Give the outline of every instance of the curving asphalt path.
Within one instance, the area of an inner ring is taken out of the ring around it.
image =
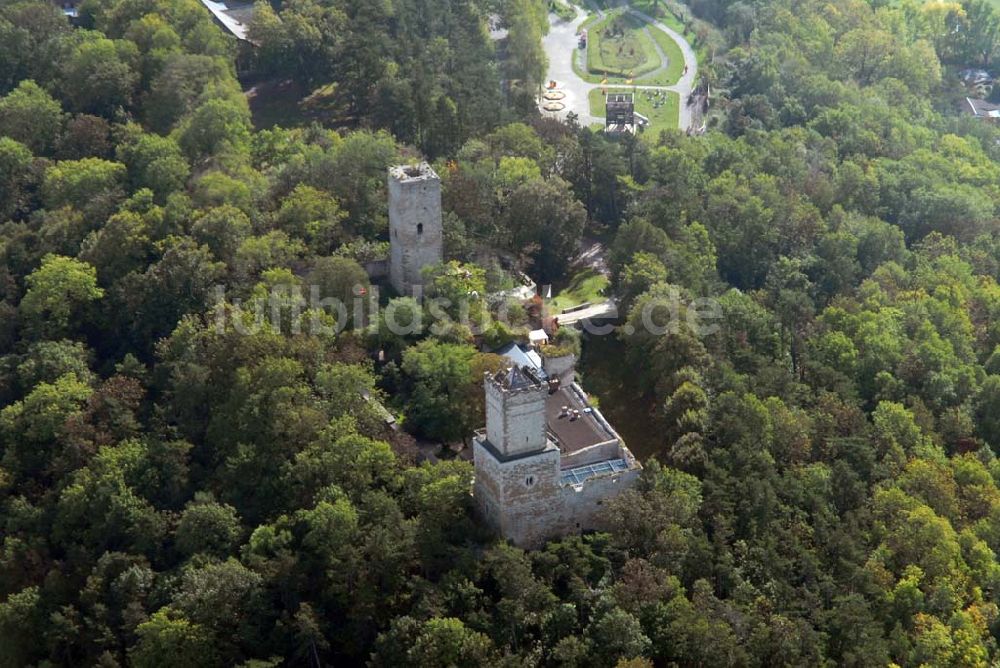
[[[543,114],[564,119],[570,111],[578,114],[580,125],[587,126],[593,123],[604,122],[603,118],[591,116],[589,106],[589,91],[597,86],[586,82],[576,74],[573,68],[573,59],[577,57],[578,47],[578,33],[580,25],[588,18],[587,14],[574,7],[577,14],[573,21],[564,21],[554,14],[549,15],[550,27],[548,34],[543,37],[543,47],[549,63],[547,81],[556,81],[559,89],[566,97],[560,101],[565,104],[565,110],[556,113],[543,111]]]
[[[589,91],[602,86],[584,80],[573,69],[573,58],[577,58],[579,28],[589,15],[574,7],[578,15],[571,21],[563,21],[554,14],[550,14],[550,31],[543,39],[543,46],[549,62],[548,79],[556,81],[558,89],[565,94],[563,111],[555,113],[543,111],[543,114],[563,119],[570,111],[577,114],[580,124],[585,126],[595,123],[603,123],[605,118],[593,116],[590,112]],[[634,8],[628,6],[628,11],[666,33],[679,45],[688,70],[674,86],[633,85],[617,87],[659,91],[672,91],[678,93],[680,100],[679,120],[680,130],[690,130],[692,123],[692,113],[688,102],[697,77],[697,59],[694,50],[684,37],[671,28]]]

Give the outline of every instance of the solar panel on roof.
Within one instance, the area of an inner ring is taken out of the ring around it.
[[[562,472],[561,477],[561,485],[578,485],[593,477],[626,471],[628,466],[624,459],[618,459],[614,460],[609,460],[570,469]]]

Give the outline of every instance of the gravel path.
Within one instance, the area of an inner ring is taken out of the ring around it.
[[[582,126],[605,122],[603,117],[594,116],[590,113],[589,96],[590,91],[601,86],[584,80],[574,72],[572,59],[578,57],[578,30],[589,15],[574,7],[578,13],[574,21],[563,21],[553,14],[549,17],[550,31],[543,39],[543,46],[549,61],[548,80],[556,81],[558,90],[563,92],[565,109],[560,112],[541,112],[563,120],[570,111],[576,113]],[[688,103],[697,75],[697,59],[693,49],[683,36],[664,24],[633,8],[629,7],[631,13],[664,32],[677,42],[684,57],[687,71],[676,85],[670,86],[636,85],[628,87],[640,90],[660,90],[677,92],[680,99],[680,128],[685,131],[691,128],[692,116]]]

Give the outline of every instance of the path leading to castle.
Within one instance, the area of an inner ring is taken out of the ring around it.
[[[573,112],[578,116],[580,124],[585,126],[596,123],[604,124],[604,118],[592,115],[590,111],[589,94],[591,90],[602,87],[601,84],[590,83],[581,78],[573,69],[573,59],[578,57],[578,32],[581,24],[588,18],[588,14],[574,7],[578,14],[573,21],[563,21],[554,14],[550,14],[550,31],[543,39],[543,46],[549,61],[548,80],[556,81],[559,90],[565,93],[565,109],[559,113],[543,112],[544,114],[564,119],[568,113]],[[630,12],[670,36],[680,47],[687,69],[676,85],[668,86],[635,85],[626,87],[639,90],[672,91],[678,93],[680,101],[679,120],[680,128],[685,131],[691,128],[692,114],[688,102],[697,77],[697,59],[694,50],[684,37],[669,27],[644,13],[629,6]],[[604,14],[598,9],[597,14]]]
[[[570,313],[557,314],[559,326],[569,326],[574,325],[584,320],[597,319],[617,318],[619,315],[616,302],[610,299],[605,302],[588,307],[588,308]]]

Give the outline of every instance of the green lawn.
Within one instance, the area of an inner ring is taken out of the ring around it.
[[[635,16],[620,10],[612,13],[588,29],[587,65],[590,73],[598,76],[621,77],[633,76],[637,77],[656,70],[662,65],[651,38],[644,30],[645,24]]]
[[[647,81],[643,79],[640,83],[675,85],[683,74],[684,58],[680,46],[666,33],[650,25],[649,32],[666,56],[668,61],[667,71],[657,73],[656,81]]]
[[[630,70],[635,82],[644,85],[675,85],[682,74],[684,63],[680,47],[669,35],[619,8],[602,19],[594,14],[580,26],[588,31],[588,47],[584,55],[586,61],[578,54],[574,57],[573,66],[578,76],[591,83],[601,83],[606,77],[608,85],[626,85]],[[616,20],[620,20],[628,29],[624,35],[609,39],[604,38],[605,30]],[[683,34],[683,25],[668,11],[661,21]],[[665,70],[654,45],[663,51],[668,60]],[[687,35],[689,41],[694,37]]]
[[[549,303],[549,307],[552,313],[558,313],[565,309],[589,302],[596,303],[603,302],[606,298],[604,292],[610,283],[607,277],[593,269],[586,269],[579,272],[572,277],[568,286],[559,292]]]
[[[695,50],[699,62],[707,61],[707,54],[704,44],[700,43],[694,30],[689,29],[670,11],[662,0],[635,0],[630,3],[632,7],[654,18],[683,36]],[[669,57],[670,53],[661,42],[661,47]],[[1000,6],[1000,0],[988,0],[994,3]]]
[[[636,111],[650,119],[650,124],[644,131],[654,137],[658,136],[661,130],[677,129],[679,125],[679,96],[673,92],[667,92],[664,102],[658,107],[654,104],[654,100],[647,96],[653,93],[650,91],[636,90]],[[590,94],[590,104],[591,114],[602,117],[605,115],[605,99],[601,89],[593,89]],[[632,88],[617,88],[609,87],[607,92],[632,92]]]
[[[277,126],[288,128],[305,126],[316,120],[300,108],[299,103],[307,92],[294,81],[264,81],[257,84],[251,91],[247,91],[247,97],[252,116],[253,124],[256,129],[265,129]]]

